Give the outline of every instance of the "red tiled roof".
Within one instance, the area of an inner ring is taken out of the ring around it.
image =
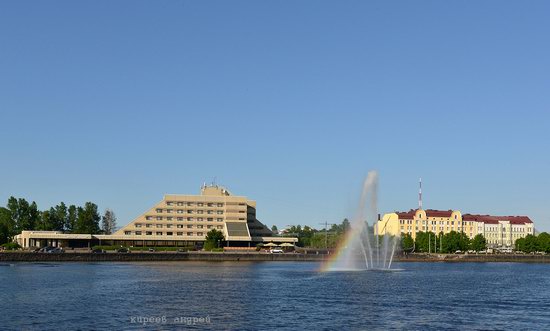
[[[398,214],[398,219],[413,219],[415,214],[415,211],[411,209],[409,212],[396,212],[397,216]]]
[[[426,217],[449,217],[451,216],[453,211],[451,210],[447,210],[445,211],[441,210],[437,210],[427,209],[426,211],[425,209],[426,215]]]
[[[481,222],[489,224],[498,224],[498,221],[508,221],[512,224],[522,224],[533,223],[528,216],[499,216],[485,215],[481,215],[463,214],[463,221],[470,221]]]

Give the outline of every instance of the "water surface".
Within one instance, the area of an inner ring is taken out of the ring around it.
[[[444,329],[515,330],[519,329],[540,330],[550,328],[550,265],[510,263],[395,263],[395,268],[405,269],[400,272],[319,272],[320,264],[300,262],[294,263],[278,262],[248,263],[158,262],[154,263],[16,263],[0,265],[0,324],[2,330],[45,330],[74,329],[91,330],[104,329],[113,330],[158,329],[266,330],[403,329],[411,330]]]

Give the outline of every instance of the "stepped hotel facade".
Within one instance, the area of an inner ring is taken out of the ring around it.
[[[223,187],[215,185],[208,186],[203,185],[199,195],[186,195],[168,194],[159,202],[129,223],[111,235],[83,234],[69,234],[53,231],[24,231],[16,237],[16,241],[24,248],[49,246],[60,247],[90,247],[94,245],[150,246],[190,246],[201,247],[205,240],[207,232],[213,229],[221,231],[225,237],[226,246],[233,247],[253,247],[260,243],[296,243],[299,239],[291,237],[275,237],[271,230],[259,221],[256,217],[256,202],[243,196],[235,196]]]

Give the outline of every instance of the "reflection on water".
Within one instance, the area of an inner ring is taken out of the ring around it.
[[[68,329],[183,329],[303,329],[403,329],[450,329],[542,329],[550,324],[550,265],[499,263],[472,264],[416,263],[395,263],[402,272],[346,272],[318,273],[318,263],[245,263],[160,262],[156,263],[17,263],[0,268],[0,305],[2,329],[57,329],[61,326]]]

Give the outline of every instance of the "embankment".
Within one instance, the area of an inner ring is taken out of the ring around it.
[[[0,262],[136,262],[159,261],[210,261],[214,262],[233,261],[291,261],[318,262],[326,260],[330,255],[318,254],[300,254],[296,253],[278,254],[251,252],[149,252],[115,253],[111,252],[102,254],[82,252],[70,252],[58,254],[23,252],[0,252]],[[394,262],[449,262],[453,263],[466,262],[507,262],[530,263],[550,263],[550,256],[543,255],[483,254],[470,254],[466,255],[460,254],[410,254],[395,256]]]

